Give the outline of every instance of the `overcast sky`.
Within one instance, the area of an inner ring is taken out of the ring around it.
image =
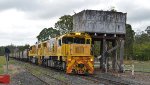
[[[146,29],[146,27],[150,25],[150,0],[0,0],[0,46],[10,45],[11,43],[15,45],[21,45],[28,44],[32,45],[33,44],[37,41],[36,37],[43,28],[48,27],[53,27],[55,22],[57,22],[58,18],[66,14],[70,14],[70,15],[74,14],[74,12],[78,13],[79,12],[86,9],[99,10],[110,10],[111,7],[115,7],[116,10],[122,12],[127,13],[127,23],[131,24],[134,30],[135,31],[140,30],[142,31]]]

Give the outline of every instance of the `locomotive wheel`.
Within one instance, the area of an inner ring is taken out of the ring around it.
[[[35,64],[38,65],[38,58],[35,59]]]
[[[34,57],[30,57],[29,60],[32,64],[32,58]]]
[[[38,58],[38,65],[41,65],[42,63],[42,62],[41,58]]]
[[[32,60],[31,60],[34,65],[35,63],[35,58],[33,56]]]
[[[49,60],[49,64],[51,68],[52,66],[52,60]]]
[[[42,62],[42,64],[45,68],[47,65],[47,59],[43,59]]]
[[[54,61],[53,60],[49,60],[50,67],[54,67]]]
[[[51,62],[52,67],[55,67],[55,64],[53,60]]]
[[[66,70],[66,64],[63,60],[62,65],[62,70]]]
[[[48,65],[48,59],[45,60],[46,68]]]

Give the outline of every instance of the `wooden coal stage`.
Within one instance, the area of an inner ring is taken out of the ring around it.
[[[119,70],[119,72],[123,72],[123,65],[124,47],[125,40],[126,26],[125,28],[126,22],[126,13],[111,11],[93,10],[84,10],[74,15],[73,16],[73,31],[78,32],[85,32],[91,35],[92,39],[92,43],[94,44],[94,41],[100,41],[100,52],[101,58],[99,58],[100,62],[100,68],[106,72],[107,72],[108,64],[109,57],[111,56],[112,60],[112,69],[115,71]]]

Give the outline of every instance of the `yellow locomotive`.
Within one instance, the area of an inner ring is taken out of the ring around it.
[[[65,70],[69,75],[69,73],[84,74],[93,74],[94,70],[94,58],[91,54],[91,41],[92,41],[90,36],[86,33],[75,33],[77,32],[73,33],[65,34],[59,37],[49,39],[49,40],[43,42],[37,43],[34,45],[30,46],[29,50],[28,51],[28,60],[33,63],[46,66],[55,68]]]

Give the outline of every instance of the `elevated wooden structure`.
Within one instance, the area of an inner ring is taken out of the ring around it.
[[[124,44],[126,29],[125,25],[126,23],[126,13],[118,12],[108,11],[90,10],[84,10],[78,13],[73,16],[73,31],[78,32],[85,32],[91,35],[93,44],[94,44],[94,41],[101,41],[100,46],[100,53],[102,57],[100,59],[100,68],[106,71],[107,73],[108,60],[109,54],[112,53],[112,59],[113,57],[112,64],[112,68],[115,70],[119,69],[120,72],[123,72],[123,64],[124,48]],[[111,41],[111,45],[110,47],[110,43]],[[119,52],[116,51],[119,50]],[[119,62],[116,61],[120,60],[119,61]],[[117,57],[118,56],[120,57]]]

